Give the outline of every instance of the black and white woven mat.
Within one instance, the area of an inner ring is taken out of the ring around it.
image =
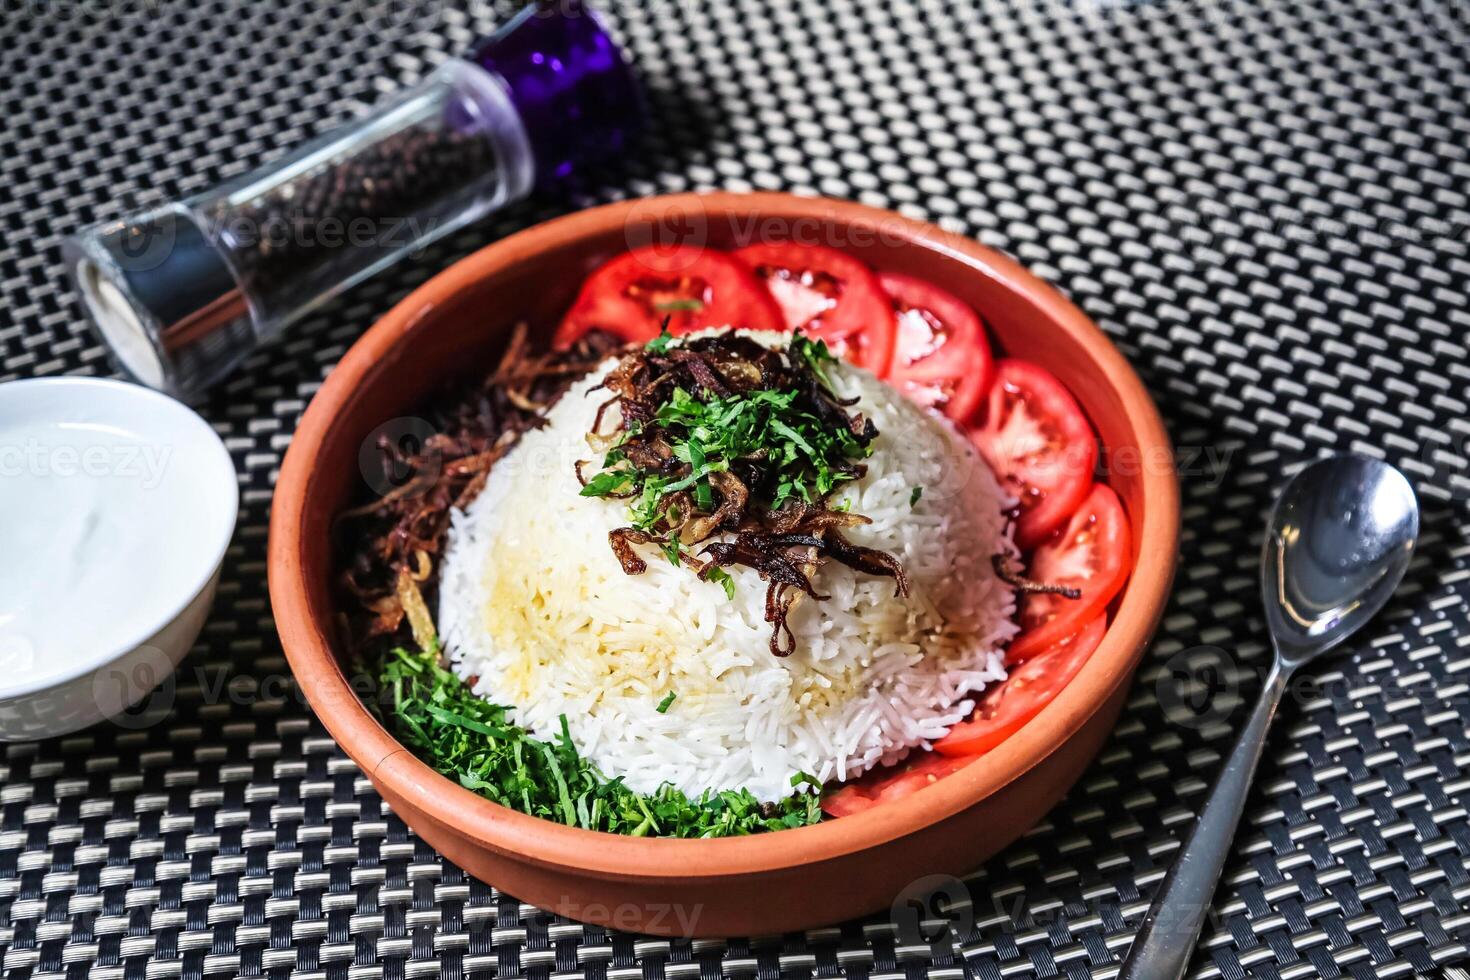
[[[1389,457],[1415,479],[1429,513],[1420,555],[1395,606],[1285,708],[1193,973],[1198,978],[1418,977],[1464,955],[1470,930],[1470,623],[1469,456],[1470,10],[1459,0],[1203,0],[995,0],[973,8],[929,0],[616,0],[610,14],[652,86],[656,127],[638,155],[563,199],[532,201],[356,291],[232,378],[204,408],[235,454],[245,507],[213,616],[187,666],[159,693],[166,720],[0,749],[0,963],[9,977],[495,977],[702,980],[723,976],[897,978],[1110,977],[1230,739],[1229,696],[1252,694],[1265,658],[1254,578],[1260,525],[1273,489],[1305,458],[1348,448]],[[752,942],[656,942],[555,920],[465,876],[406,831],[289,689],[265,594],[265,523],[274,475],[300,412],[337,356],[394,299],[461,253],[568,208],[632,195],[715,187],[794,189],[898,208],[1001,247],[1069,292],[1114,337],[1152,389],[1182,450],[1185,541],[1175,598],[1115,735],[1064,805],[969,880],[968,924],[935,946],[906,942],[887,918]],[[99,217],[201,188],[260,162],[421,74],[510,13],[510,7],[436,0],[239,0],[0,0],[0,377],[110,370],[62,281],[57,236]]]

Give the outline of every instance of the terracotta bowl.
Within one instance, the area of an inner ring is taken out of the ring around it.
[[[1011,261],[971,241],[898,215],[850,203],[773,194],[711,194],[654,198],[585,211],[540,225],[485,248],[437,275],[390,311],[347,352],[307,409],[284,461],[274,499],[269,552],[270,593],[279,631],[295,676],[322,721],[392,807],[422,838],[470,873],[533,905],[590,923],[661,935],[759,935],[803,929],[882,909],[923,875],[967,873],[1034,825],[1077,780],[1114,725],[1132,676],[1164,608],[1177,555],[1178,491],[1167,436],[1154,406],[1130,366],[1093,323],[1069,301]],[[386,420],[413,415],[447,377],[485,372],[516,320],[553,326],[589,269],[630,246],[694,241],[725,249],[763,238],[820,242],[849,252],[874,267],[920,275],[952,291],[980,311],[1002,351],[1044,364],[1074,392],[1102,437],[1109,480],[1123,501],[1133,524],[1137,563],[1103,642],[1073,682],[1027,726],[976,763],[901,801],[814,826],[751,837],[702,841],[630,838],[572,828],[497,806],[435,773],[398,744],[371,716],[349,684],[335,634],[330,535],[333,516],[364,492],[358,453],[369,433]]]

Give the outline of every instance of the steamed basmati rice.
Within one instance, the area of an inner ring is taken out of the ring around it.
[[[580,496],[574,462],[599,458],[585,440],[604,392],[592,392],[606,368],[579,382],[493,471],[484,490],[465,510],[454,512],[443,571],[438,624],[455,667],[481,697],[513,707],[516,722],[540,738],[555,738],[565,717],[573,743],[604,772],[645,793],[668,781],[685,792],[745,788],[764,801],[788,796],[798,772],[823,782],[851,777],[937,739],[973,709],[974,694],[1003,677],[1003,648],[1015,631],[1013,591],[994,576],[992,555],[1014,555],[1004,511],[1013,504],[963,435],[861,370],[841,364],[831,371],[840,395],[861,397],[858,406],[879,428],[865,476],[836,496],[873,522],[847,531],[850,541],[895,554],[910,577],[910,597],[895,597],[894,583],[829,561],[813,577],[827,601],[800,600],[790,618],[798,650],[782,659],[768,649],[771,627],[763,619],[766,585],[752,568],[731,567],[736,596],[645,547],[646,574],[626,576],[608,545],[607,532],[629,523],[626,502]],[[784,342],[776,335],[756,335],[767,344]]]

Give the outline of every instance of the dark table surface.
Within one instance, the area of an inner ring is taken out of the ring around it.
[[[1193,972],[1197,978],[1414,977],[1464,953],[1470,918],[1467,701],[1470,661],[1466,346],[1470,153],[1470,10],[1454,0],[1283,0],[1277,3],[999,0],[974,8],[934,2],[620,0],[610,14],[652,86],[656,127],[635,160],[464,233],[351,294],[224,384],[202,409],[228,443],[240,473],[243,511],[214,613],[190,661],[161,692],[162,724],[100,727],[63,740],[4,747],[0,770],[0,962],[11,977],[571,977],[707,980],[717,976],[1110,977],[1232,734],[1231,702],[1253,694],[1265,656],[1255,574],[1261,522],[1274,489],[1304,460],[1342,449],[1384,455],[1411,475],[1428,513],[1420,553],[1398,600],[1283,711]],[[400,295],[461,253],[560,211],[626,196],[708,187],[793,190],[861,200],[932,220],[1006,250],[1075,297],[1129,356],[1157,399],[1181,451],[1185,543],[1174,600],[1115,734],[1063,806],[971,878],[955,931],[932,946],[906,941],[890,917],[757,941],[652,941],[553,919],[464,875],[407,831],[289,689],[265,591],[265,516],[279,460],[303,407],[343,349]],[[110,372],[61,276],[57,236],[97,218],[201,188],[269,157],[411,80],[509,14],[510,7],[428,0],[366,0],[331,6],[300,0],[4,0],[0,46],[0,377]]]

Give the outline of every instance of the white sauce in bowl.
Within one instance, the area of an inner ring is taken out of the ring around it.
[[[114,382],[62,378],[0,384],[0,698],[27,693],[76,676],[144,642],[172,620],[208,584],[228,544],[237,511],[237,486],[229,455],[212,429],[186,406],[145,388]]]

